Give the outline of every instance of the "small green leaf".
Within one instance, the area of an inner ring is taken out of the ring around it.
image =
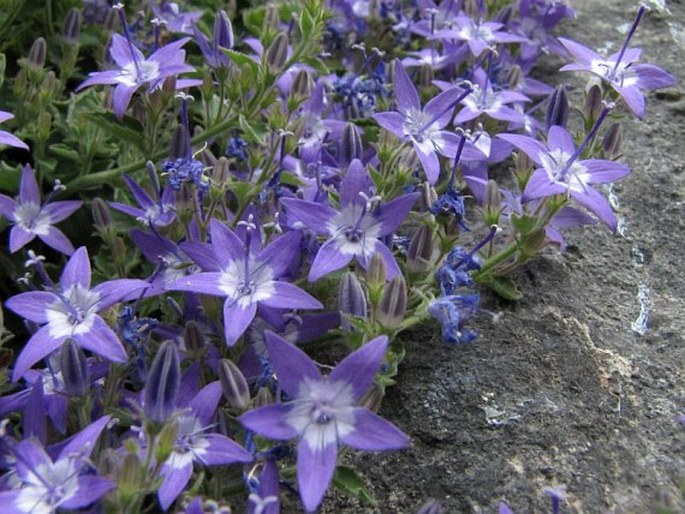
[[[496,293],[503,298],[508,300],[515,301],[520,300],[523,296],[513,279],[511,277],[497,276],[493,276],[488,273],[478,278],[478,282],[488,286]]]
[[[302,36],[305,40],[310,38],[312,36],[315,26],[315,21],[310,14],[307,9],[303,9],[300,15],[300,21],[299,26]]]
[[[326,75],[330,74],[330,70],[323,60],[316,57],[310,56],[306,56],[301,59],[301,62],[310,66],[322,74]]]
[[[49,146],[50,151],[58,156],[78,163],[81,162],[81,155],[78,151],[71,147],[65,144],[58,143]]]
[[[145,153],[145,138],[143,134],[143,129],[140,123],[129,117],[119,120],[111,113],[85,113],[84,117],[110,134],[124,141],[131,143]]]
[[[243,132],[251,136],[254,141],[261,145],[266,145],[266,140],[269,132],[265,124],[260,122],[252,124],[248,122],[244,115],[241,114],[239,117],[239,125]]]
[[[241,69],[249,69],[252,76],[256,77],[259,69],[259,65],[250,57],[243,53],[228,49],[225,48],[221,48],[222,52],[223,52]]]
[[[333,485],[339,489],[347,493],[352,495],[365,502],[372,505],[376,505],[377,503],[371,492],[367,489],[363,481],[357,472],[352,468],[345,466],[337,466],[333,481]]]

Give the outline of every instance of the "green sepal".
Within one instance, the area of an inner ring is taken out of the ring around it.
[[[338,465],[336,469],[334,476],[332,480],[334,486],[338,489],[374,506],[378,503],[369,490],[368,490],[359,474],[351,467]]]

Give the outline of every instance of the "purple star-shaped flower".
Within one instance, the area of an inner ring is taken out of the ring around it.
[[[140,208],[135,207],[117,202],[109,202],[110,206],[119,211],[134,217],[139,221],[148,226],[152,226],[161,227],[166,226],[173,222],[175,218],[175,201],[173,188],[170,186],[165,187],[160,196],[158,191],[155,191],[155,198],[152,197],[128,175],[124,175],[124,180],[132,193],[134,198],[138,203]]]
[[[43,447],[33,440],[27,439],[20,442],[13,448],[13,467],[18,480],[15,488],[0,492],[0,502],[3,512],[9,514],[49,513],[56,512],[60,509],[77,510],[92,504],[116,486],[110,479],[93,474],[93,465],[88,461],[95,442],[111,418],[106,415],[88,426],[71,439],[61,450],[54,461]]]
[[[207,385],[196,394],[189,403],[190,408],[176,416],[178,424],[178,434],[172,452],[159,471],[159,476],[164,478],[157,492],[161,507],[166,511],[186,487],[192,475],[195,462],[206,466],[227,465],[237,462],[247,463],[253,460],[252,454],[227,437],[217,433],[211,433],[211,422],[222,394],[221,384],[218,380]]]
[[[538,167],[531,176],[522,195],[522,202],[565,193],[594,214],[614,232],[617,227],[617,221],[611,206],[603,195],[589,185],[613,182],[628,175],[630,170],[627,166],[611,161],[599,159],[578,159],[579,155],[570,132],[559,126],[552,126],[549,131],[546,145],[530,137],[516,134],[500,134],[499,137],[512,144],[528,155]]]
[[[49,203],[49,197],[45,204],[41,206],[41,196],[39,187],[32,169],[27,164],[23,170],[21,178],[19,195],[17,201],[5,195],[0,195],[0,214],[9,220],[14,224],[10,232],[9,248],[12,253],[16,252],[38,236],[47,245],[67,255],[71,255],[74,251],[72,244],[63,233],[52,225],[67,218],[82,205],[82,201],[62,201]]]
[[[255,227],[248,222],[245,243],[230,229],[214,218],[210,222],[211,245],[204,248],[188,245],[181,246],[202,268],[210,270],[185,277],[172,283],[167,287],[171,290],[187,291],[226,297],[223,310],[226,343],[230,346],[236,343],[255,317],[259,303],[269,307],[292,309],[322,309],[321,303],[304,291],[289,283],[279,280],[286,272],[293,259],[298,255],[301,233],[293,231],[275,239],[255,255],[251,240],[251,234]],[[209,248],[211,256],[205,256]]]
[[[388,341],[387,336],[381,336],[367,343],[341,361],[327,378],[321,375],[316,364],[301,350],[269,331],[266,336],[268,353],[280,385],[291,401],[259,408],[244,414],[238,419],[245,427],[263,436],[277,440],[299,439],[297,447],[297,479],[302,502],[307,512],[313,512],[320,503],[333,475],[336,465],[338,446],[342,444],[356,449],[373,451],[399,449],[409,446],[409,438],[395,426],[365,408],[358,406],[359,401],[371,385],[387,349]]]
[[[76,344],[114,362],[125,362],[127,357],[124,347],[114,332],[98,313],[123,299],[133,298],[148,285],[145,281],[133,279],[121,279],[104,282],[92,288],[90,287],[91,271],[88,253],[86,247],[80,247],[69,259],[60,278],[59,285],[51,284],[48,290],[22,293],[15,296],[6,301],[5,306],[26,319],[43,325],[29,340],[21,351],[14,368],[12,377],[15,382],[34,364],[60,347],[66,338],[72,338]]]
[[[460,14],[453,20],[457,28],[449,29],[443,29],[435,32],[429,39],[451,39],[465,41],[473,55],[477,57],[488,48],[490,48],[499,43],[513,43],[527,41],[524,37],[506,32],[504,24],[497,22],[474,21],[471,17],[464,14]]]
[[[394,71],[394,90],[397,112],[384,112],[371,115],[378,124],[402,140],[410,141],[420,160],[428,180],[432,184],[437,182],[440,171],[438,154],[453,158],[459,145],[460,137],[453,133],[442,129],[450,122],[454,108],[470,91],[455,86],[445,91],[429,101],[424,108],[421,107],[419,95],[415,87],[400,61],[396,61]],[[462,158],[466,160],[477,160],[479,152],[467,145],[464,149]]]
[[[313,282],[325,275],[342,268],[355,257],[362,267],[367,268],[374,254],[379,253],[386,264],[386,278],[391,281],[400,271],[391,251],[380,239],[393,233],[402,223],[419,195],[415,193],[406,194],[384,204],[378,202],[378,197],[373,197],[373,182],[365,168],[358,159],[354,159],[350,164],[340,188],[340,209],[336,210],[326,204],[284,197],[281,201],[288,214],[289,223],[297,225],[298,222],[317,233],[330,236],[317,253],[309,273],[309,281]]]
[[[29,147],[25,143],[15,136],[8,132],[4,131],[0,131],[0,144],[3,144],[24,149],[29,151]],[[0,111],[0,123],[14,118],[14,115],[8,112]]]
[[[160,87],[166,78],[189,72],[195,71],[192,66],[185,64],[185,51],[181,49],[191,38],[183,38],[158,49],[147,58],[126,38],[118,34],[113,34],[109,53],[119,69],[90,73],[88,78],[78,86],[77,91],[89,86],[101,84],[108,85],[116,85],[113,95],[113,105],[115,114],[118,118],[122,118],[124,112],[130,102],[134,92],[142,86],[148,83],[148,93]],[[198,81],[177,81],[176,85],[177,89],[193,85]]]

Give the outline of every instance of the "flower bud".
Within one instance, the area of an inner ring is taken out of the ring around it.
[[[443,510],[442,506],[440,502],[436,500],[430,500],[423,505],[420,509],[417,514],[442,514]]]
[[[60,355],[60,366],[65,385],[68,396],[84,396],[88,392],[89,384],[86,362],[86,358],[84,352],[69,338],[63,343]]]
[[[221,187],[227,184],[229,179],[230,171],[229,161],[226,157],[222,156],[217,160],[212,169],[210,175],[211,180],[217,187]]]
[[[383,391],[381,387],[374,383],[369,389],[362,397],[359,401],[359,406],[367,409],[375,413],[377,413],[381,406],[384,395]]]
[[[62,29],[61,35],[64,42],[68,45],[74,45],[78,44],[81,28],[81,13],[79,9],[75,7],[73,7],[67,12]]]
[[[268,387],[264,386],[259,389],[255,397],[255,408],[271,405],[275,403],[274,396],[272,392]]]
[[[434,187],[427,182],[422,182],[419,186],[420,191],[419,204],[419,211],[424,212],[430,210],[431,206],[437,201],[438,197],[437,193]]]
[[[223,394],[230,407],[242,411],[248,408],[250,400],[250,393],[248,384],[241,370],[230,359],[220,359],[218,372]]]
[[[176,406],[176,400],[180,386],[180,365],[178,351],[174,341],[166,340],[160,347],[154,359],[150,368],[144,393],[144,412],[147,418],[155,422],[164,422],[170,417]]]
[[[593,85],[586,93],[583,112],[586,120],[596,120],[602,109],[602,95],[600,87],[597,85]]]
[[[623,135],[623,130],[622,125],[618,123],[613,123],[607,130],[604,135],[602,142],[602,146],[608,158],[614,158],[618,156],[621,150]]]
[[[183,338],[187,352],[196,359],[203,355],[205,348],[205,338],[198,325],[193,319],[186,322],[184,329]]]
[[[302,99],[309,97],[314,86],[312,78],[308,70],[304,69],[300,69],[296,75],[293,81],[292,90],[292,94],[296,97]]]
[[[540,227],[531,231],[530,233],[521,235],[519,239],[519,262],[525,262],[536,255],[539,252],[547,245],[547,236],[544,227]]]
[[[502,212],[501,201],[501,193],[498,185],[495,180],[489,180],[486,187],[485,202],[485,222],[487,226],[499,225],[501,212]]]
[[[355,159],[361,159],[363,150],[361,138],[357,127],[352,123],[347,123],[343,130],[342,139],[340,143],[340,150],[339,163],[342,168],[346,168]]]
[[[234,45],[234,37],[232,24],[225,10],[220,10],[216,13],[213,31],[213,43],[217,48],[222,47],[220,48],[232,49]]]
[[[172,452],[177,441],[179,430],[179,421],[175,419],[170,422],[165,424],[155,440],[154,449],[154,456],[157,463],[165,462]]]
[[[524,152],[520,151],[514,155],[514,174],[517,180],[520,191],[523,191],[531,175],[533,167],[533,162]]]
[[[133,453],[127,453],[123,459],[117,478],[117,489],[123,500],[134,497],[140,490],[143,483],[144,476],[142,464],[138,456]]]
[[[546,126],[548,130],[552,126],[566,127],[569,111],[569,107],[566,89],[563,85],[558,85],[549,98],[548,109],[546,115]]]
[[[366,281],[369,286],[378,286],[385,283],[386,269],[384,261],[379,252],[376,252],[372,258],[366,271]]]
[[[43,68],[46,62],[47,46],[46,40],[42,37],[38,37],[33,43],[29,51],[28,57],[28,61],[32,67],[39,69]]]
[[[288,52],[289,42],[287,34],[284,32],[279,32],[274,39],[265,52],[265,61],[270,70],[275,73],[281,71],[285,65],[288,59]]]
[[[338,295],[338,307],[341,314],[341,326],[344,331],[349,332],[353,331],[353,328],[346,316],[351,316],[366,319],[368,314],[368,306],[365,292],[355,273],[350,271],[346,271],[341,280]]]
[[[434,247],[431,229],[426,225],[421,225],[414,234],[410,242],[408,250],[407,264],[410,271],[417,273],[422,273],[428,271],[434,252]]]
[[[420,87],[426,88],[431,87],[434,76],[433,70],[430,64],[424,63],[421,67],[419,73],[419,83]]]
[[[277,5],[273,3],[269,3],[266,7],[263,25],[264,30],[274,32],[278,30],[280,23],[280,14]]]
[[[92,202],[91,207],[91,211],[94,222],[94,226],[102,238],[106,240],[109,239],[109,236],[114,234],[115,230],[110,208],[105,201],[99,197],[95,197]]]
[[[508,81],[509,89],[513,90],[517,90],[521,85],[525,76],[521,68],[517,63],[510,68],[508,75]]]
[[[382,325],[388,328],[397,328],[403,320],[406,312],[407,300],[407,290],[406,283],[402,275],[397,275],[393,280],[389,282],[384,286],[380,302],[377,313],[377,319]]]
[[[119,27],[119,12],[115,9],[109,9],[105,16],[103,23],[104,28],[107,33],[113,33],[118,31]]]

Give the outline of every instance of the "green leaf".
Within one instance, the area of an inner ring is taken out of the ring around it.
[[[323,60],[316,57],[310,56],[306,56],[301,59],[301,62],[310,66],[322,74],[326,75],[330,74],[330,70]]]
[[[222,52],[224,52],[241,70],[248,69],[253,77],[257,76],[259,69],[259,65],[255,61],[245,54],[243,53],[228,49],[221,48]]]
[[[311,38],[315,27],[315,21],[312,16],[306,8],[300,13],[300,21],[299,26],[302,36],[305,40]]]
[[[512,214],[511,219],[512,224],[517,231],[518,232],[523,235],[529,234],[535,230],[538,224],[538,218],[532,216],[524,215],[516,215]]]
[[[251,136],[252,140],[256,142],[261,145],[266,145],[266,142],[269,132],[265,124],[260,122],[252,124],[247,120],[243,114],[240,114],[239,119],[239,125],[243,132]]]
[[[508,300],[515,301],[520,300],[523,296],[513,279],[511,277],[499,276],[494,276],[488,273],[478,278],[478,282],[488,286],[496,293],[503,298]]]
[[[60,157],[79,163],[81,162],[81,155],[78,151],[71,147],[65,144],[61,143],[57,143],[49,146],[50,151]]]
[[[337,466],[333,481],[333,485],[337,488],[349,494],[350,494],[367,503],[375,506],[377,503],[371,492],[367,489],[363,481],[357,472],[353,469],[347,466]]]
[[[85,113],[84,117],[113,136],[130,143],[134,145],[145,153],[145,138],[143,133],[143,129],[139,122],[129,117],[119,120],[111,113],[98,113],[93,112],[89,113]]]

